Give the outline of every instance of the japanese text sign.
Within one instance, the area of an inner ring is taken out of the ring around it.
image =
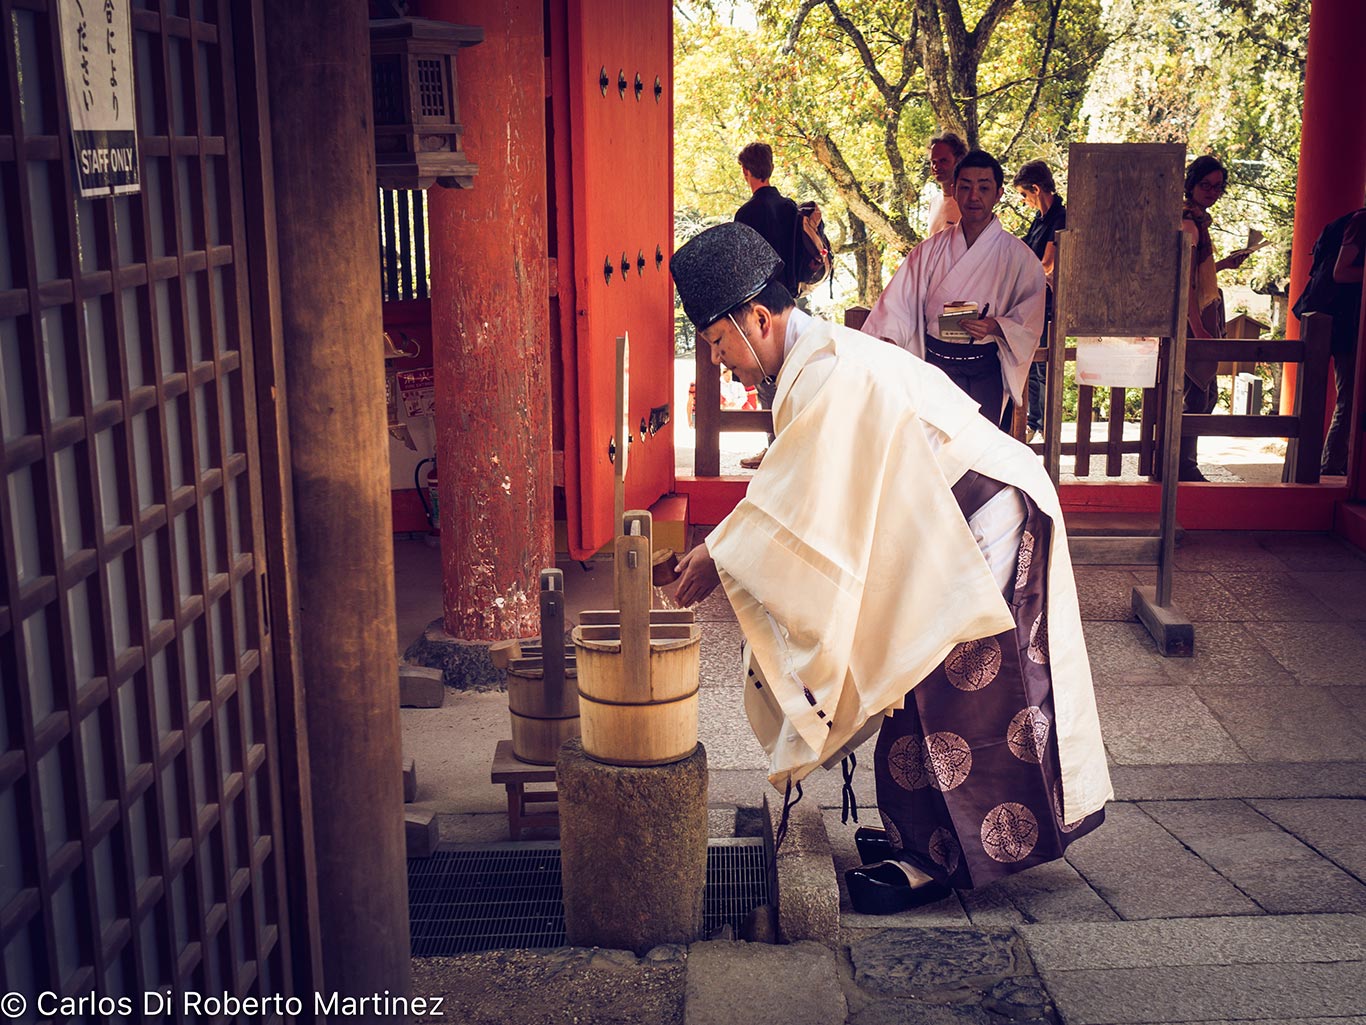
[[[80,196],[89,197],[139,192],[140,188],[132,42],[129,0],[59,0],[59,22],[63,65]]]

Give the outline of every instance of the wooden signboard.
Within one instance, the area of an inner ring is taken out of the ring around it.
[[[1185,146],[1177,144],[1073,144],[1069,149],[1067,220],[1072,244],[1068,307],[1061,312],[1063,334],[1077,336],[1172,336],[1175,332],[1179,251],[1172,244],[1173,232],[1179,230],[1183,198]]]

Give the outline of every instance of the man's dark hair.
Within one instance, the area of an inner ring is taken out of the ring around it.
[[[945,132],[930,139],[927,149],[937,144],[946,145],[950,150],[955,160],[960,160],[968,153],[968,147],[966,143],[956,132]]]
[[[779,280],[773,279],[768,282],[760,292],[750,299],[729,310],[723,317],[727,315],[736,316],[756,304],[763,305],[771,312],[776,314],[793,307],[795,302],[790,292]]]
[[[1055,182],[1051,171],[1046,162],[1039,160],[1028,162],[1021,166],[1019,170],[1012,180],[1012,187],[1026,187],[1035,186],[1050,193],[1056,193]]]
[[[1228,176],[1226,168],[1217,158],[1211,155],[1203,155],[1195,159],[1189,166],[1186,172],[1184,184],[1184,194],[1187,199],[1191,199],[1194,187],[1207,176],[1217,171],[1221,173],[1226,185]]]
[[[738,154],[738,160],[741,166],[755,178],[761,181],[766,181],[771,178],[774,166],[772,150],[771,145],[761,142],[754,142],[745,146]]]
[[[983,150],[972,150],[959,160],[955,168],[954,177],[954,182],[965,168],[987,168],[992,170],[998,188],[1004,188],[1004,173],[1002,167],[995,157]]]

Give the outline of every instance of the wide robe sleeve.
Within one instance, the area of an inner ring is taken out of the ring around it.
[[[770,743],[770,780],[778,787],[802,778],[852,739],[868,718],[894,706],[961,642],[1008,630],[1014,622],[949,487],[997,430],[978,415],[976,406],[936,370],[919,363],[905,351],[822,321],[812,321],[783,365],[774,404],[776,437],[741,503],[705,541],[735,612],[781,712],[782,724]],[[934,406],[935,428],[949,439],[936,453],[928,441],[924,405]]]

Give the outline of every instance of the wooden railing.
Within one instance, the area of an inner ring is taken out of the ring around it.
[[[1317,483],[1324,430],[1329,362],[1330,317],[1311,313],[1301,320],[1303,338],[1283,341],[1186,339],[1189,358],[1258,363],[1298,364],[1293,414],[1249,415],[1184,414],[1182,418],[1182,435],[1200,437],[1289,438],[1283,481],[1298,483]],[[1094,386],[1082,386],[1078,392],[1077,441],[1062,443],[1062,455],[1074,457],[1074,475],[1089,476],[1092,455],[1104,453],[1106,477],[1119,477],[1124,454],[1138,454],[1140,475],[1151,476],[1160,462],[1159,425],[1162,421],[1161,386],[1143,390],[1139,437],[1125,440],[1123,416],[1111,415],[1104,437],[1097,440],[1092,434]],[[720,375],[705,347],[699,347],[696,359],[696,429],[695,474],[701,478],[720,475],[720,436],[722,432],[770,430],[771,416],[768,410],[721,410],[720,405]],[[845,311],[845,325],[860,328],[869,311],[855,306]],[[1125,389],[1109,389],[1111,411],[1124,409]],[[1016,415],[1016,434],[1023,438],[1024,410]],[[1035,362],[1047,361],[1047,348],[1039,348],[1034,355]],[[1065,349],[1065,360],[1075,361],[1075,347]],[[1030,446],[1042,454],[1044,444],[1039,440]]]

